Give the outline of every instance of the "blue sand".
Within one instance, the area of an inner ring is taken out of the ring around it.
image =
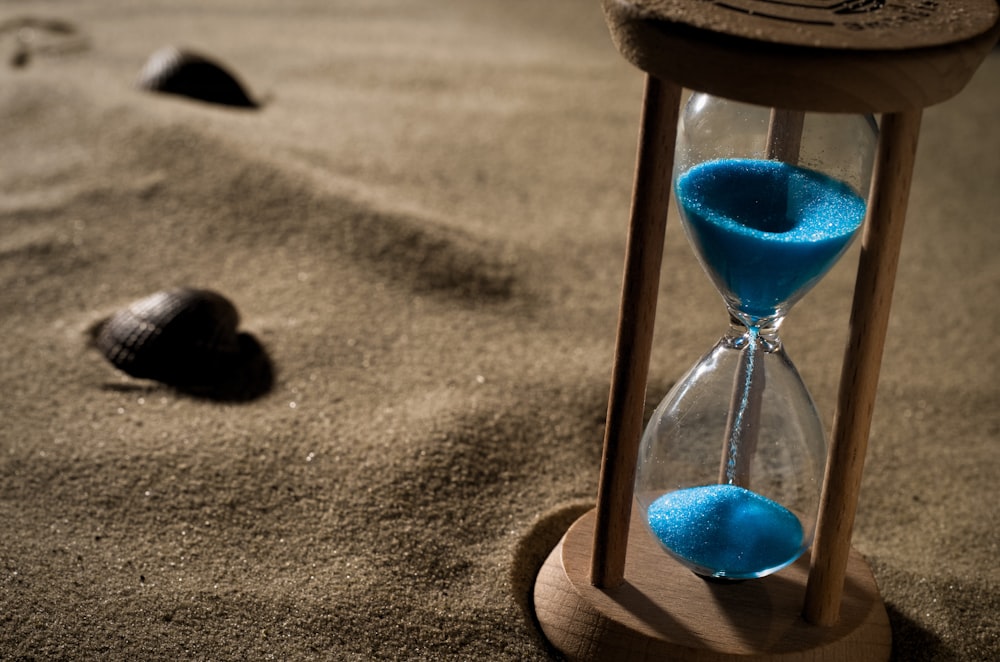
[[[744,428],[744,420],[750,408],[750,400],[754,377],[754,358],[758,346],[759,328],[751,326],[747,330],[747,336],[748,342],[745,348],[745,363],[746,367],[745,380],[741,387],[741,396],[735,414],[734,422],[729,433],[728,444],[729,448],[726,469],[726,481],[731,484],[736,482],[736,471],[739,458],[739,447],[741,439],[741,432]]]
[[[656,537],[671,553],[701,574],[736,579],[744,579],[762,576],[793,562],[802,553],[803,529],[797,517],[778,503],[736,485],[720,484],[688,488],[664,494],[650,505],[647,512],[648,523]]]
[[[742,312],[756,318],[773,317],[777,308],[813,285],[833,264],[846,248],[863,220],[866,206],[864,200],[845,184],[817,172],[776,161],[744,159],[723,159],[701,163],[677,178],[675,194],[681,211],[688,223],[693,241],[717,284]]]

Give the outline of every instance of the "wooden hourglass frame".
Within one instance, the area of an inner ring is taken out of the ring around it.
[[[923,108],[950,98],[964,87],[1000,36],[996,0],[859,0],[851,2],[746,0],[602,0],[612,36],[623,57],[647,73],[597,506],[574,523],[545,562],[536,580],[534,598],[538,621],[548,640],[570,660],[794,660],[863,662],[889,659],[892,640],[887,615],[869,566],[850,546]],[[810,554],[772,576],[729,585],[707,582],[668,557],[642,527],[633,509],[633,488],[644,407],[682,87],[773,109],[772,128],[794,134],[803,112],[881,114],[881,122],[845,352],[816,533]]]

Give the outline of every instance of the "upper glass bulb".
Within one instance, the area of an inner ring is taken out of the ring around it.
[[[686,105],[679,124],[673,188],[686,232],[704,267],[734,315],[749,325],[761,325],[765,320],[782,316],[827,272],[848,247],[864,218],[877,132],[872,116],[793,113],[744,104],[695,93]]]

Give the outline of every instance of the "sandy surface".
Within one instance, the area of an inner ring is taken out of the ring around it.
[[[442,659],[545,660],[552,656],[532,621],[529,596],[535,570],[568,523],[595,498],[642,79],[611,46],[597,3],[561,2],[244,2],[0,2],[0,21],[29,17],[65,20],[71,31],[39,30],[25,66],[15,67],[16,36],[0,33],[0,457],[0,659]],[[1000,431],[998,210],[1000,206],[1000,54],[994,53],[960,97],[927,111],[854,544],[873,566],[892,620],[897,660],[988,660],[1000,658],[1000,517],[994,501]],[[211,401],[121,374],[88,346],[88,329],[112,311],[144,295],[181,284],[212,288],[229,296],[275,365],[274,388],[250,402]],[[650,386],[653,404],[723,330],[724,310],[671,217]],[[789,317],[785,342],[830,425],[857,247]],[[149,53],[166,43],[190,47],[231,64],[264,107],[256,111],[235,110],[134,90],[131,84]]]

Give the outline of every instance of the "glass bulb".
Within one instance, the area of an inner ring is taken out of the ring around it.
[[[815,404],[783,348],[778,331],[788,310],[829,271],[851,243],[863,221],[877,132],[873,117],[840,115],[808,115],[741,104],[695,93],[686,105],[679,124],[673,186],[685,231],[704,269],[723,297],[732,323],[724,337],[687,372],[656,409],[641,440],[635,495],[645,523],[665,550],[696,573],[709,577],[738,580],[766,576],[794,562],[812,543],[826,458],[825,434]]]

